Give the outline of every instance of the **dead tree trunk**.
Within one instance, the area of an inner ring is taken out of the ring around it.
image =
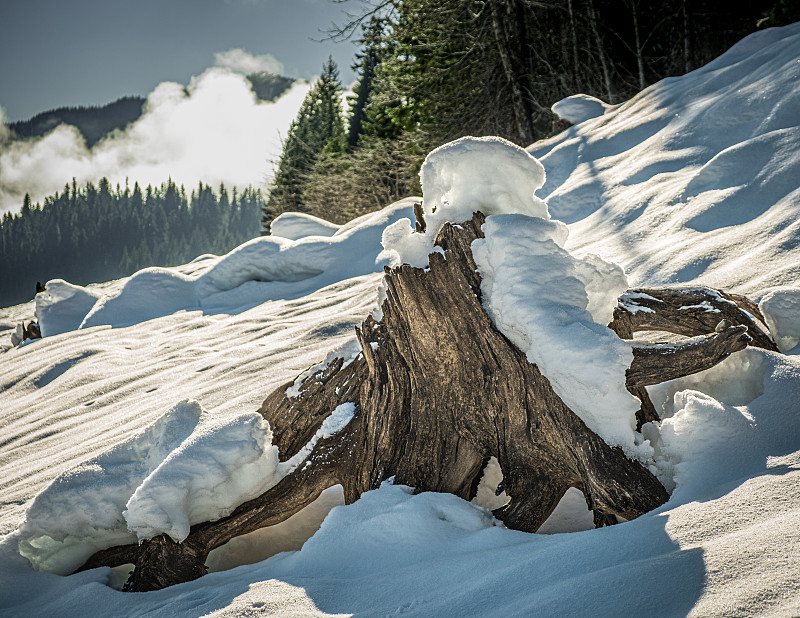
[[[136,591],[156,589],[202,576],[207,553],[239,535],[281,522],[313,501],[326,488],[340,483],[348,504],[393,475],[396,483],[413,486],[416,492],[437,491],[471,499],[488,457],[497,457],[504,475],[503,486],[511,501],[494,513],[510,528],[533,532],[545,521],[570,486],[582,490],[598,526],[636,517],[666,502],[669,494],[642,464],[628,459],[620,448],[609,446],[563,403],[536,366],[495,328],[481,305],[480,279],[472,256],[471,242],[482,235],[483,214],[476,213],[472,220],[456,226],[445,225],[436,242],[445,252],[431,254],[428,270],[405,266],[385,271],[387,294],[380,322],[369,317],[356,332],[362,352],[350,362],[339,359],[304,380],[295,398],[285,394],[291,382],[273,392],[259,409],[273,430],[273,439],[285,461],[302,449],[339,404],[352,403],[356,411],[351,421],[335,435],[318,440],[306,461],[260,497],[243,504],[226,518],[193,526],[184,543],[176,544],[161,536],[141,544],[97,552],[83,568],[134,561],[136,567],[128,588]],[[731,329],[664,353],[636,348],[628,379],[632,388],[642,388],[675,364],[683,374],[694,372],[747,345],[744,329]]]

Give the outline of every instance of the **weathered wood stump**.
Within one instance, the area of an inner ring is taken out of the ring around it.
[[[616,522],[618,517],[630,520],[666,502],[668,492],[640,462],[628,459],[620,448],[609,446],[566,406],[534,364],[495,328],[481,304],[480,278],[469,246],[482,235],[483,214],[476,213],[471,221],[443,227],[436,242],[445,252],[431,254],[428,270],[404,265],[385,272],[386,297],[380,322],[369,317],[356,332],[362,352],[353,360],[338,359],[304,379],[296,397],[286,395],[290,382],[272,392],[259,411],[269,421],[283,460],[288,460],[311,440],[326,418],[341,404],[353,403],[356,411],[351,421],[336,434],[318,441],[305,462],[260,497],[240,505],[229,517],[192,526],[189,536],[180,545],[162,535],[142,543],[97,552],[82,568],[133,562],[136,567],[127,589],[139,591],[158,589],[202,576],[208,552],[237,536],[281,522],[315,500],[324,489],[340,483],[348,504],[392,476],[396,483],[413,486],[416,492],[437,491],[471,499],[489,457],[496,457],[504,475],[503,488],[511,500],[493,513],[510,528],[533,532],[546,520],[569,487],[581,489],[598,526]],[[667,348],[637,345],[627,379],[629,388],[644,390],[644,386],[706,368],[749,343],[742,325]]]

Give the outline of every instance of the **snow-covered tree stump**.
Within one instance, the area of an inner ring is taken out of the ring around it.
[[[337,359],[305,378],[295,393],[290,382],[274,391],[259,409],[273,430],[273,439],[285,462],[312,444],[309,454],[275,486],[218,521],[195,524],[182,544],[162,535],[142,543],[97,552],[82,568],[133,562],[136,566],[126,589],[137,591],[154,590],[202,576],[207,553],[235,537],[283,521],[315,500],[326,487],[341,484],[347,504],[390,478],[421,491],[449,492],[465,499],[473,497],[488,459],[496,457],[504,474],[503,488],[511,500],[493,514],[511,528],[535,533],[571,486],[581,490],[598,526],[634,518],[666,502],[669,494],[648,469],[596,435],[561,399],[537,367],[495,327],[481,304],[481,283],[470,244],[482,235],[483,214],[477,212],[469,222],[443,226],[435,243],[445,251],[431,254],[429,269],[404,266],[385,270],[386,294],[380,322],[368,317],[357,331],[361,353],[352,360]],[[631,390],[707,368],[749,343],[746,326],[734,326],[675,345],[636,346],[626,384]],[[353,417],[332,436],[320,430],[327,418],[344,409]],[[668,318],[659,330],[675,330]]]

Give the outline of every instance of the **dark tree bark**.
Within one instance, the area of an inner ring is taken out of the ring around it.
[[[259,409],[273,430],[273,440],[285,461],[302,449],[339,404],[354,404],[354,417],[338,434],[318,440],[306,461],[259,497],[241,505],[228,517],[192,526],[189,536],[179,545],[162,535],[141,544],[97,552],[83,568],[132,562],[137,565],[127,588],[136,591],[156,589],[202,576],[208,552],[237,536],[281,522],[313,501],[325,489],[339,483],[349,504],[390,477],[421,491],[448,492],[468,500],[473,496],[488,457],[496,457],[504,474],[503,487],[511,500],[493,513],[510,528],[533,532],[546,520],[570,486],[581,489],[598,526],[635,518],[667,501],[667,491],[641,463],[628,459],[619,447],[608,445],[565,405],[536,366],[495,328],[481,304],[480,278],[471,251],[471,242],[482,235],[483,214],[476,213],[472,220],[456,226],[445,225],[436,241],[445,254],[432,253],[427,270],[407,266],[385,270],[387,294],[380,322],[369,318],[356,331],[362,352],[350,362],[338,359],[304,379],[295,398],[285,394],[291,382],[275,390]],[[662,375],[685,374],[705,368],[748,343],[743,328],[734,328],[678,347],[636,347],[627,386],[642,389]]]
[[[773,351],[779,350],[764,325],[765,321],[757,305],[745,297],[706,287],[632,288],[621,297],[609,327],[624,339],[632,339],[635,332],[650,331],[661,331],[688,337],[705,337],[722,326],[738,327],[746,341],[741,340],[730,332],[723,331],[729,348],[725,354],[719,348],[714,352],[716,338],[708,338],[702,342],[643,346],[634,347],[634,352],[644,363],[646,354],[651,354],[660,366],[656,371],[661,374],[656,380],[637,384],[636,376],[631,382],[631,371],[628,372],[627,389],[643,403],[637,415],[637,430],[645,423],[659,420],[658,414],[649,398],[645,386],[707,369],[747,344]],[[679,348],[686,350],[693,345],[703,349],[701,356],[707,360],[699,362],[694,370],[678,374],[673,353]]]
[[[513,0],[496,0],[488,4],[496,47],[506,79],[506,84],[510,91],[510,103],[513,113],[516,132],[515,141],[521,144],[528,144],[534,141],[535,131],[533,124],[531,105],[520,84],[526,82],[531,72],[519,68],[517,63],[523,63],[527,55],[522,47],[529,41],[525,31],[525,21],[521,5]]]
[[[622,296],[609,326],[623,339],[631,339],[636,331],[663,331],[690,337],[713,333],[722,320],[727,320],[733,326],[744,325],[753,340],[751,345],[772,351],[778,351],[777,346],[764,325],[766,321],[755,303],[743,296],[705,287],[665,287],[661,288],[642,288],[629,290]]]
[[[602,70],[604,85],[605,85],[607,102],[612,104],[616,102],[612,82],[611,72],[609,67],[609,63],[600,31],[596,14],[592,0],[588,0],[587,7],[587,14],[596,46],[599,62]]]

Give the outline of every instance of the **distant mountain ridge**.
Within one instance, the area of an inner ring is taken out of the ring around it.
[[[61,124],[68,124],[76,127],[84,137],[89,149],[116,129],[123,129],[141,117],[146,99],[138,96],[127,96],[102,106],[84,106],[62,107],[40,113],[27,120],[7,124],[15,139],[24,139],[42,137]],[[281,95],[294,83],[294,79],[266,72],[258,72],[247,76],[252,88],[260,101],[272,101]]]
[[[253,73],[246,76],[259,100],[264,101],[272,101],[276,99],[286,91],[296,80],[291,78],[275,74],[265,71]]]
[[[146,98],[130,96],[121,98],[104,106],[63,107],[43,112],[26,121],[15,122],[8,125],[14,137],[21,139],[35,138],[43,136],[62,124],[73,125],[81,132],[90,148],[101,139],[116,129],[123,129],[141,116]]]

